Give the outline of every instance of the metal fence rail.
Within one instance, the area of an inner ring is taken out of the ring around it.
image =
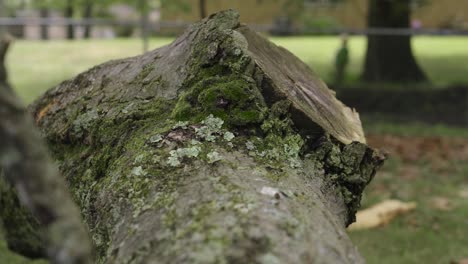
[[[281,33],[293,35],[316,34],[336,35],[344,33],[352,35],[388,35],[392,36],[425,35],[460,36],[468,36],[468,30],[460,29],[449,29],[427,28],[416,29],[408,28],[370,28],[364,29],[342,28],[318,29],[305,29],[291,27],[287,28],[281,28]],[[142,27],[142,20],[125,20],[103,19],[96,18],[94,19],[77,19],[55,18],[20,18],[0,17],[0,26],[74,26],[78,27],[91,26],[127,26]],[[156,32],[166,29],[180,29],[186,27],[191,24],[186,22],[164,21],[158,22],[149,22],[146,26]],[[257,31],[267,32],[271,32],[278,28],[274,25],[248,24]]]

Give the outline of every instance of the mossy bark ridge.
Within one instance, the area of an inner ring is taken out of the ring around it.
[[[335,99],[333,93],[300,60],[239,23],[238,13],[224,10],[192,26],[172,44],[137,57],[114,61],[98,66],[50,90],[30,107],[37,123],[43,132],[90,230],[97,251],[98,263],[363,263],[362,259],[345,233],[345,226],[353,221],[363,188],[372,178],[382,161],[380,153],[366,146],[358,115]]]

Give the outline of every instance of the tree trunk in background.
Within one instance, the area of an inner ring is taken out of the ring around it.
[[[41,24],[40,27],[40,36],[42,40],[48,40],[49,38],[48,30],[49,26],[45,24]],[[40,14],[40,18],[43,20],[47,19],[49,16],[49,11],[47,8],[41,7],[39,10]]]
[[[10,44],[10,40],[8,36],[7,28],[4,26],[0,26],[0,90],[2,86],[7,87],[9,87],[8,83],[8,79],[6,67],[6,55]],[[0,0],[0,17],[4,17],[6,16],[5,11],[5,5],[4,0]]]
[[[225,11],[194,25],[171,44],[137,57],[108,62],[85,72],[49,91],[30,107],[36,123],[41,128],[90,230],[97,249],[97,263],[364,263],[345,231],[345,226],[354,221],[364,187],[368,184],[383,160],[379,152],[366,146],[358,114],[343,105],[317,76],[298,58],[239,23],[239,15],[233,11]],[[6,212],[13,211],[7,206],[0,206]],[[6,228],[14,230],[16,226],[12,224]]]
[[[87,20],[91,19],[93,16],[93,1],[91,0],[87,0],[84,5],[83,17],[86,21]],[[87,23],[89,23],[89,21],[87,21],[87,22],[84,27],[84,33],[83,37],[86,39],[88,39],[91,37],[92,25]]]
[[[74,1],[72,0],[66,0],[66,4],[64,12],[64,17],[69,20],[73,18],[74,12]],[[66,33],[66,38],[71,40],[75,38],[74,25],[70,24],[68,24],[66,28],[67,28]]]
[[[143,53],[146,53],[149,49],[149,21],[149,8],[147,0],[139,0],[138,4],[141,15],[140,21],[141,19],[141,30],[143,46]]]
[[[8,50],[10,44],[10,40],[8,39],[7,35],[1,32],[1,29],[0,31],[0,86],[9,87],[8,82],[8,78],[6,66],[6,54]]]
[[[200,15],[200,19],[202,19],[206,17],[207,15],[206,4],[206,0],[199,0],[199,5]]]
[[[427,78],[417,63],[413,54],[411,46],[411,36],[377,35],[369,35],[364,72],[362,77],[364,81],[373,82],[416,82],[425,81]],[[410,1],[406,0],[369,0],[368,28],[409,28],[410,24]]]

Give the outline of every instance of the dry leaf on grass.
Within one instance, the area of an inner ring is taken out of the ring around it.
[[[451,261],[450,264],[468,264],[468,259],[460,259],[462,260],[455,261]]]
[[[467,187],[463,187],[459,192],[459,196],[462,198],[468,199],[468,185]]]
[[[442,197],[433,197],[430,203],[433,208],[438,210],[445,211],[449,211],[453,209],[454,207],[453,203],[448,198]]]
[[[347,230],[356,230],[369,229],[381,226],[388,224],[391,220],[397,216],[408,212],[416,208],[416,202],[408,202],[408,203],[397,200],[386,200],[367,209],[357,212],[356,217],[356,222],[349,226]]]

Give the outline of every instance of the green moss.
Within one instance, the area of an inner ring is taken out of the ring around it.
[[[207,77],[196,83],[187,91],[182,95],[173,111],[173,116],[179,120],[198,120],[202,117],[212,114],[226,121],[227,125],[242,126],[261,122],[264,117],[264,113],[265,105],[262,97],[255,85],[251,81],[233,76],[222,76],[216,75],[213,77]]]
[[[1,219],[5,228],[5,237],[8,243],[8,247],[13,251],[26,256],[36,258],[41,257],[45,257],[45,253],[44,242],[42,238],[43,234],[43,229],[40,227],[38,222],[26,208],[20,204],[15,190],[10,184],[6,182],[0,170],[0,221]]]
[[[376,170],[380,165],[382,161],[381,154],[377,151],[372,150],[362,143],[356,142],[346,145],[341,143],[327,135],[325,135],[315,143],[315,147],[312,152],[307,157],[315,162],[317,169],[323,169],[325,179],[339,192],[336,194],[342,197],[348,209],[348,214],[347,225],[355,221],[355,214],[359,208],[363,190],[372,179],[375,174]]]
[[[259,161],[267,164],[272,168],[278,170],[276,173],[273,173],[273,178],[277,179],[285,174],[281,174],[282,168],[286,167],[297,168],[302,166],[300,156],[305,145],[305,141],[301,135],[294,129],[294,125],[290,117],[289,112],[290,102],[286,101],[280,101],[272,105],[272,106],[267,113],[268,116],[261,125],[261,131],[258,132],[260,137],[251,137],[246,143],[246,147],[250,155],[257,159]]]

